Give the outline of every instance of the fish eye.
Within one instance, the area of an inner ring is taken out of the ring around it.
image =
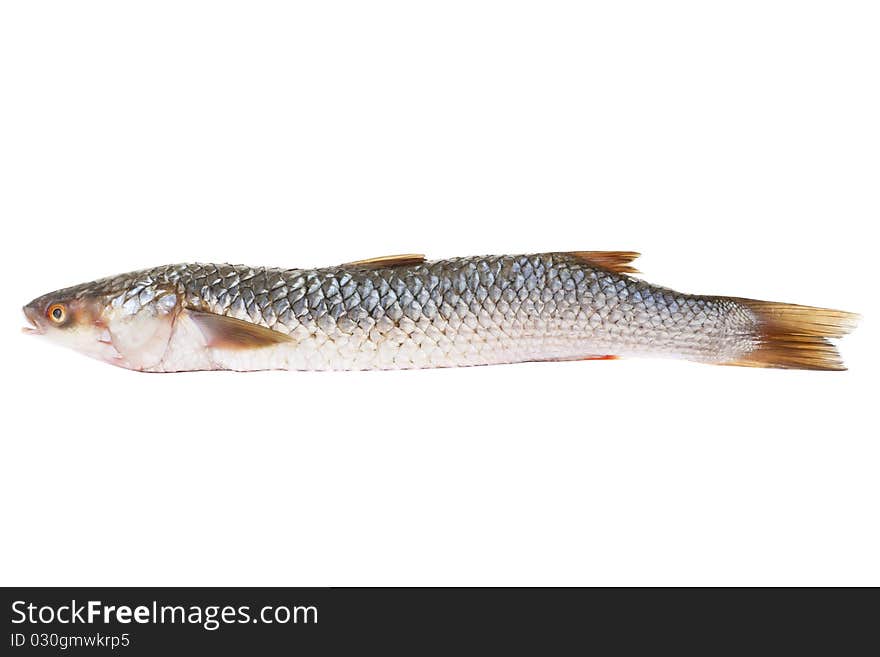
[[[52,304],[47,311],[47,315],[54,323],[59,324],[63,323],[65,321],[67,314],[65,306],[62,304]]]

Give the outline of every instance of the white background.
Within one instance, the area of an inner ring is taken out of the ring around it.
[[[880,584],[876,223],[880,217],[880,26],[876,3],[760,2],[449,2],[199,3],[175,2],[3,3],[0,13],[0,215],[2,223],[2,455],[0,459],[0,583],[10,585],[389,585]],[[43,292],[105,275],[175,261],[230,261],[260,265],[313,266],[399,252],[425,252],[430,256],[635,248],[646,279],[687,291],[737,295],[842,308],[864,314],[861,327],[841,344],[849,373],[819,373],[723,368],[664,361],[577,362],[409,372],[145,375],[116,369],[19,333],[22,305]]]

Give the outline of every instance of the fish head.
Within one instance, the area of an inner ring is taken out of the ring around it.
[[[55,343],[83,354],[122,367],[139,370],[151,369],[160,362],[167,349],[173,333],[174,322],[181,309],[181,294],[172,286],[151,281],[146,283],[134,275],[101,280],[55,291],[38,297],[23,307],[23,311],[31,326],[24,329],[26,333],[43,336]]]
[[[102,310],[100,301],[93,296],[80,294],[78,288],[67,288],[39,296],[23,307],[23,312],[31,325],[23,330],[30,334],[44,336],[53,342],[93,357],[110,362],[117,356],[106,332],[106,326],[102,320]]]

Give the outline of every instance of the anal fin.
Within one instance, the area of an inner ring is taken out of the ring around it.
[[[587,356],[564,357],[546,359],[546,362],[559,362],[582,361],[594,361],[617,360],[621,357],[614,355],[585,355]]]

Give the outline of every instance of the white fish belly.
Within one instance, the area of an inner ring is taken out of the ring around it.
[[[291,341],[258,348],[236,349],[209,347],[192,320],[180,318],[164,358],[152,371],[228,370],[243,371],[276,370],[386,370],[472,366],[534,361],[575,360],[611,355],[622,356],[652,355],[661,357],[684,358],[694,356],[685,349],[672,350],[656,343],[648,336],[631,336],[596,335],[586,326],[575,326],[568,322],[542,323],[526,326],[512,322],[473,328],[463,323],[455,330],[441,330],[428,319],[418,323],[405,321],[384,330],[322,331],[294,333]]]

